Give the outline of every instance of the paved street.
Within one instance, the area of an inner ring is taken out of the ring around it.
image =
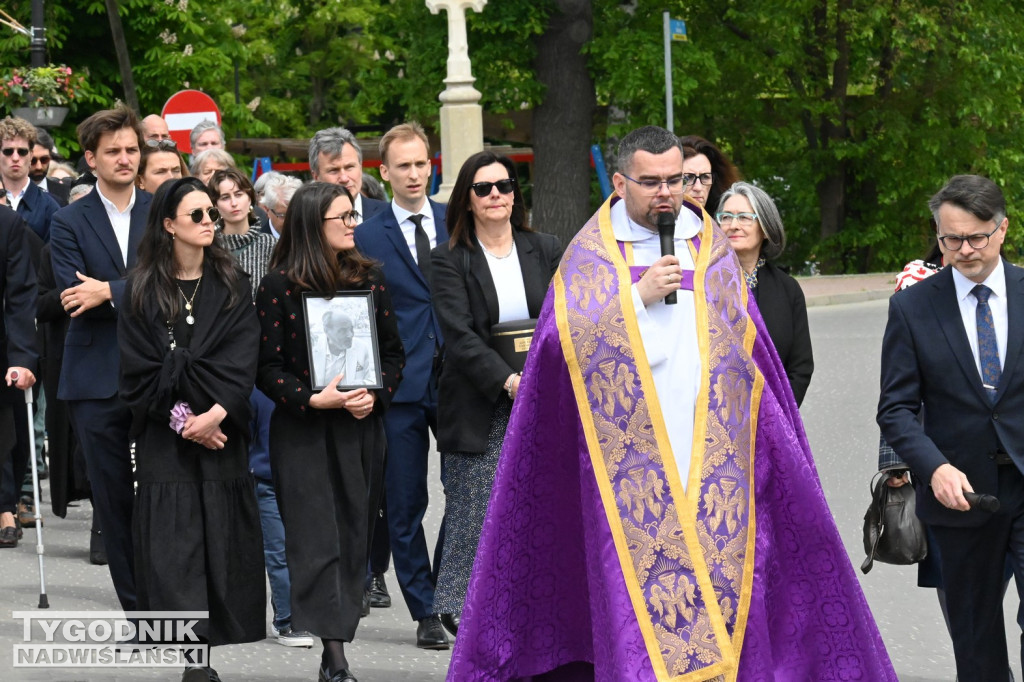
[[[809,311],[817,368],[802,411],[828,501],[902,682],[950,681],[954,678],[949,640],[932,590],[916,588],[916,569],[878,564],[867,577],[860,574],[862,517],[869,500],[868,484],[875,469],[878,433],[874,421],[879,369],[879,352],[886,311],[885,300],[814,306]],[[362,682],[443,681],[451,652],[421,652],[414,647],[414,626],[403,604],[392,573],[387,579],[396,603],[393,609],[375,610],[359,629],[357,641],[347,648],[354,671]],[[0,602],[0,680],[176,680],[181,672],[176,669],[112,672],[93,669],[34,670],[12,669],[12,645],[21,639],[21,625],[10,617],[10,611],[35,609],[39,588],[32,531],[26,531],[26,543],[13,550],[0,550],[0,565],[5,585]],[[116,603],[106,569],[89,565],[87,558],[88,530],[87,506],[72,509],[65,520],[48,518],[45,526],[47,581],[51,611],[112,609]],[[314,680],[320,650],[288,649],[269,640],[262,643],[214,649],[213,663],[225,680]],[[1016,648],[1016,596],[1012,590],[1006,601],[1006,619],[1016,679],[1022,679]],[[435,536],[442,498],[435,463],[432,475],[434,505],[427,520],[429,534]]]

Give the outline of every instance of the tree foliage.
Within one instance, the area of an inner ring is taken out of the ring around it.
[[[610,162],[616,139],[626,130],[649,123],[665,124],[661,10],[687,21],[691,41],[673,46],[675,132],[707,136],[732,156],[745,177],[764,185],[782,209],[791,246],[782,260],[797,265],[813,260],[832,272],[893,269],[924,251],[931,232],[925,201],[952,173],[988,174],[1005,190],[1013,217],[1024,199],[1024,187],[1017,173],[1024,147],[1016,122],[1024,90],[1024,13],[1013,4],[991,0],[640,0],[491,0],[481,13],[467,12],[470,52],[484,110],[496,114],[535,109],[547,99],[551,77],[538,70],[538,45],[555,30],[566,30],[564,17],[593,17],[584,50],[596,111],[591,125],[552,133],[604,144]],[[221,105],[228,134],[239,136],[300,137],[329,124],[388,126],[411,117],[435,129],[446,63],[447,17],[431,14],[421,0],[120,0],[120,9],[143,114],[158,111],[171,93],[188,86],[209,92]],[[87,70],[94,95],[71,118],[77,120],[122,94],[103,0],[69,0],[46,5],[49,61]],[[585,187],[550,176],[534,190],[539,205],[559,197],[578,201]],[[12,33],[0,36],[0,68],[26,64],[28,39]],[[15,0],[4,9],[27,25],[30,1]],[[73,150],[73,120],[59,132],[59,139]],[[591,168],[575,167],[570,174],[593,177]],[[587,204],[593,209],[602,198],[592,191]],[[1011,229],[1011,245],[1021,244],[1020,231]],[[559,224],[563,235],[576,228]]]

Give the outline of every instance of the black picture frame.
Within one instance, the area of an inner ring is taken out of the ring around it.
[[[342,391],[360,388],[381,389],[383,385],[372,295],[371,291],[344,291],[327,294],[307,291],[302,294],[311,383],[314,390],[322,390],[332,385],[331,380],[339,373],[346,374],[337,384],[337,390]],[[351,324],[351,338],[347,347],[338,347],[338,341],[344,343],[345,319]],[[338,372],[347,366],[348,372]],[[327,327],[334,327],[333,334]]]

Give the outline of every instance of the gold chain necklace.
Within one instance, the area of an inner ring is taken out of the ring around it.
[[[202,276],[201,274],[191,297],[186,297],[179,284],[175,283],[179,292],[185,301],[185,309],[187,313],[186,319],[187,325],[194,325],[195,319],[192,314],[193,306],[193,302],[196,296],[202,280]]]

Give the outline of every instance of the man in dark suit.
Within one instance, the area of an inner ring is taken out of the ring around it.
[[[432,307],[429,282],[430,250],[447,239],[445,207],[426,198],[430,177],[429,149],[426,136],[419,124],[403,124],[389,130],[380,140],[382,178],[390,183],[394,197],[392,204],[356,229],[355,240],[360,252],[383,263],[406,355],[403,378],[384,420],[388,446],[385,474],[385,490],[388,527],[396,574],[412,618],[418,621],[417,646],[428,649],[448,649],[449,642],[437,615],[433,612],[433,598],[436,576],[431,567],[422,521],[428,503],[427,474],[430,430],[436,434],[437,396],[436,360],[442,345],[440,329]],[[371,200],[363,198],[364,207]]]
[[[955,176],[929,202],[947,268],[892,297],[883,344],[880,399],[877,420],[886,441],[908,463],[917,482],[917,515],[931,527],[940,561],[959,680],[1006,680],[1009,668],[1003,622],[1004,558],[1008,552],[1013,558],[1019,582],[1024,559],[1024,361],[1020,357],[1024,334],[1024,271],[1000,258],[1008,224],[1003,194],[991,180],[977,176]],[[993,513],[971,508],[966,493],[994,495],[1002,505]]]
[[[27,423],[19,424],[14,420],[25,417],[25,400],[23,390],[34,385],[38,361],[35,327],[35,272],[30,257],[29,236],[33,236],[25,222],[7,207],[0,207],[0,300],[3,304],[0,319],[0,367],[5,373],[6,388],[0,391],[0,471],[10,471],[17,476],[3,482],[11,488],[9,496],[4,490],[4,503],[0,510],[0,548],[16,546],[18,540],[14,517],[20,485],[27,457],[22,457],[21,466],[8,467],[8,459],[20,444],[18,436],[22,430],[27,437]]]
[[[28,173],[30,179],[39,189],[48,194],[62,207],[66,206],[69,202],[70,185],[54,179],[48,179],[47,175],[56,150],[51,136],[44,130],[36,127],[36,141],[32,148],[30,163]]]
[[[7,204],[16,211],[44,242],[49,240],[49,233],[52,217],[60,208],[58,202],[38,187],[29,177],[29,173],[33,149],[36,141],[35,127],[21,118],[9,117],[0,121],[0,172],[7,195]]]
[[[335,127],[318,131],[310,140],[309,151],[309,161],[313,180],[343,185],[352,197],[354,210],[360,215],[359,221],[363,222],[386,210],[388,203],[362,196],[362,150],[353,134],[345,128]]]
[[[68,401],[72,425],[80,440],[92,488],[94,508],[99,517],[113,581],[121,605],[126,611],[135,609],[135,588],[132,543],[133,482],[129,449],[130,412],[118,397],[119,350],[116,330],[118,311],[128,302],[123,300],[126,272],[134,265],[138,246],[144,231],[152,196],[134,187],[143,135],[136,114],[122,104],[114,109],[97,112],[77,127],[86,161],[98,179],[93,191],[57,213],[53,222],[51,245],[54,276],[61,293],[61,303],[71,318],[65,341],[65,350],[57,398]]]

